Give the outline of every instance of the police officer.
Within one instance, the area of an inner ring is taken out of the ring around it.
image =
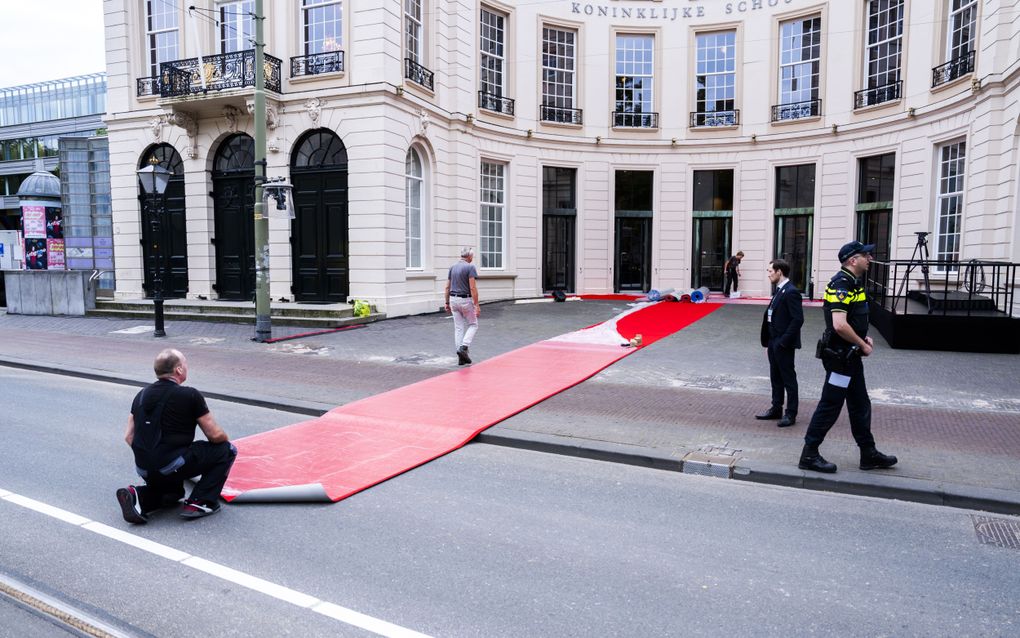
[[[874,245],[854,241],[844,245],[837,254],[842,268],[832,277],[825,291],[823,309],[826,327],[820,348],[826,378],[820,398],[805,435],[805,443],[799,462],[799,469],[828,473],[836,473],[836,465],[825,460],[819,453],[819,447],[846,402],[852,434],[860,449],[860,470],[889,468],[897,463],[897,457],[883,454],[877,450],[871,431],[871,404],[866,388],[862,358],[873,353],[873,340],[867,336],[869,324],[869,310],[862,278],[870,266]]]

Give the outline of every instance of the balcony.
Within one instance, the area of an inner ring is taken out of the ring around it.
[[[136,97],[159,96],[160,94],[159,83],[159,77],[144,77],[136,79]]]
[[[434,90],[434,73],[423,66],[414,61],[409,58],[405,58],[405,78],[429,90]]]
[[[946,63],[932,69],[932,88],[945,84],[974,71],[975,57],[976,51],[971,51]]]
[[[344,71],[344,50],[334,51],[291,57],[291,77],[309,76]]]
[[[781,122],[819,116],[821,112],[821,99],[779,105],[775,105],[771,107],[771,122]]]
[[[578,109],[541,105],[540,110],[540,117],[543,122],[551,122],[555,123],[581,125],[583,124],[582,113],[582,109]]]
[[[163,98],[180,97],[229,89],[255,86],[255,50],[248,50],[202,57],[200,66],[198,57],[162,63],[160,66],[159,93]],[[266,53],[264,62],[265,90],[281,93],[281,60]]]
[[[737,126],[739,123],[739,109],[707,112],[690,112],[690,128],[716,127],[724,127]]]
[[[506,98],[499,95],[482,91],[478,91],[478,106],[483,109],[494,112],[514,116],[514,100],[510,98]]]
[[[642,112],[629,112],[613,111],[613,127],[624,128],[658,128],[658,113],[654,112],[640,113]]]
[[[899,99],[902,91],[902,80],[892,83],[872,88],[862,90],[854,92],[854,109],[858,109]]]

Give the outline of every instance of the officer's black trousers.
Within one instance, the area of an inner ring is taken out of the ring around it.
[[[871,431],[871,404],[866,387],[863,363],[859,357],[855,356],[844,366],[835,366],[827,360],[822,360],[826,373],[826,380],[820,398],[805,435],[805,444],[809,447],[816,449],[823,441],[827,433],[837,419],[845,401],[847,408],[853,437],[862,450],[874,449],[875,443]],[[850,377],[849,385],[844,388],[832,383],[832,376],[835,372]]]
[[[164,476],[157,471],[147,471],[146,485],[136,487],[143,512],[153,511],[171,505],[184,496],[183,480],[202,475],[189,497],[209,502],[217,502],[236,456],[236,448],[228,442],[214,444],[207,441],[194,441],[183,454],[184,464],[171,474]]]
[[[784,391],[786,396],[786,412],[791,418],[797,416],[799,404],[799,392],[795,366],[795,349],[782,347],[774,340],[770,340],[767,351],[770,368],[770,377],[772,393],[772,408],[778,410],[782,409],[784,402]]]

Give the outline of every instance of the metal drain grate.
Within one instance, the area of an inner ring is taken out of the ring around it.
[[[1012,549],[1020,549],[1020,522],[1006,519],[1001,519],[975,515],[971,515],[978,540],[982,543]]]

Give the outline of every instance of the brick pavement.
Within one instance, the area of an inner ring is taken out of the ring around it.
[[[499,424],[489,432],[553,437],[584,445],[586,441],[631,447],[674,458],[695,450],[730,453],[742,460],[793,469],[806,424],[823,381],[820,367],[805,349],[797,356],[802,398],[801,423],[786,430],[753,419],[753,414],[768,405],[767,362],[756,340],[762,307],[745,303],[725,305],[702,321],[615,364],[592,379]],[[311,409],[324,409],[455,369],[450,318],[437,314],[386,320],[360,329],[267,345],[251,342],[252,326],[175,321],[167,324],[168,339],[155,341],[138,320],[0,315],[0,360],[31,362],[44,367],[90,370],[99,375],[145,381],[151,377],[151,358],[159,348],[171,345],[186,351],[192,363],[192,383],[203,390],[226,396],[257,397]],[[898,478],[919,479],[939,491],[949,484],[1006,491],[1020,496],[1020,478],[1015,470],[1020,451],[1020,356],[891,350],[876,332],[877,354],[867,361],[867,375],[875,408],[874,429],[881,448],[902,458],[894,471],[861,478],[845,414],[830,434],[822,451],[840,466],[839,480],[895,483]],[[627,307],[623,302],[586,301],[557,304],[485,304],[472,356],[482,359],[607,319]],[[803,342],[810,343],[821,330],[821,311],[807,307]],[[298,333],[304,329],[275,327],[274,336]]]

